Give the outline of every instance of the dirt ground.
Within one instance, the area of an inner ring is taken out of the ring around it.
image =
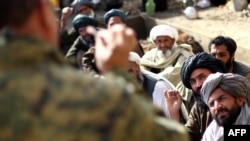
[[[243,62],[250,66],[250,58],[248,54],[250,51],[250,41],[249,37],[250,33],[250,10],[248,9],[241,11],[237,11],[231,10],[229,6],[225,6],[221,7],[212,7],[205,9],[197,9],[198,11],[199,18],[192,20],[186,18],[183,13],[183,9],[179,9],[169,10],[162,12],[157,12],[153,17],[160,21],[168,24],[194,35],[196,40],[201,43],[204,49],[207,50],[207,45],[210,39],[216,36],[220,35],[229,36],[233,38],[237,43],[238,47],[236,57],[238,60]]]
[[[206,9],[202,10],[202,9],[198,10],[198,12],[199,18],[194,20],[190,20],[186,18],[183,14],[181,9],[177,9],[169,11],[161,12],[156,13],[155,17],[158,19],[163,20],[171,24],[179,26],[185,28],[189,30],[193,30],[197,32],[203,32],[208,36],[224,35],[233,37],[237,42],[238,44],[243,45],[248,45],[249,41],[248,36],[250,32],[250,15],[249,10],[240,11],[238,12],[232,10],[227,7],[213,7]]]

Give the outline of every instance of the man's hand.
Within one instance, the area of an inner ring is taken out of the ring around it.
[[[166,105],[169,112],[170,118],[175,120],[180,121],[180,114],[179,112],[181,109],[182,100],[180,95],[178,91],[176,90],[168,90],[164,92],[165,100],[167,105]]]
[[[66,7],[62,9],[61,24],[61,30],[65,30],[68,17],[71,15],[72,15],[73,11],[73,8],[67,7]]]
[[[96,43],[95,47],[96,49],[95,56],[97,65],[100,70],[104,73],[105,73],[113,69],[120,68],[124,68],[125,70],[128,66],[128,58],[129,52],[136,48],[137,44],[137,40],[134,31],[130,28],[129,28],[124,25],[117,24],[117,25],[112,26],[110,29],[106,30],[100,30],[96,35]]]

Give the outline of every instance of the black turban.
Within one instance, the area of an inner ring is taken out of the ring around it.
[[[118,9],[113,9],[109,10],[109,11],[105,13],[104,18],[106,24],[107,24],[110,18],[114,16],[117,16],[121,18],[124,23],[128,22],[127,21],[127,17],[124,12]]]
[[[76,31],[79,31],[77,30],[81,27],[85,27],[91,25],[97,27],[98,23],[98,22],[97,20],[93,18],[82,14],[78,14],[73,20],[73,26]]]
[[[224,73],[226,72],[226,68],[224,63],[220,60],[217,59],[213,56],[205,52],[202,52],[188,58],[187,59],[184,63],[181,69],[181,78],[183,83],[187,88],[191,89],[190,80],[191,73],[196,69],[200,68],[204,68],[208,69],[212,72],[214,73],[219,72]]]

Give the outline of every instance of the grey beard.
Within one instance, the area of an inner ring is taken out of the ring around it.
[[[158,54],[163,57],[170,57],[171,56],[173,51],[170,49],[169,49],[164,53],[160,50],[158,50],[157,54]]]

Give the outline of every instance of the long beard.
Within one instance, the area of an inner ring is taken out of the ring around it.
[[[193,91],[194,98],[198,105],[203,108],[205,109],[209,109],[207,105],[205,105],[207,104],[203,102],[201,95],[196,92]]]
[[[90,35],[83,37],[81,35],[81,39],[83,43],[85,43],[91,47],[95,45],[95,41],[94,36]]]
[[[222,126],[231,125],[235,122],[237,118],[240,113],[241,109],[241,107],[237,105],[235,105],[231,108],[233,109],[228,109],[224,107],[223,107],[216,112],[214,116],[213,114],[213,116],[219,126]],[[222,112],[225,111],[227,112],[227,115],[224,117],[218,118],[218,114],[221,112]]]
[[[162,50],[158,50],[157,53],[159,56],[164,57],[170,57],[172,54],[173,50],[171,49],[166,49],[168,50],[164,53]]]
[[[231,57],[230,60],[227,61],[225,65],[226,65],[226,69],[229,70],[231,67],[233,63],[233,61]]]

